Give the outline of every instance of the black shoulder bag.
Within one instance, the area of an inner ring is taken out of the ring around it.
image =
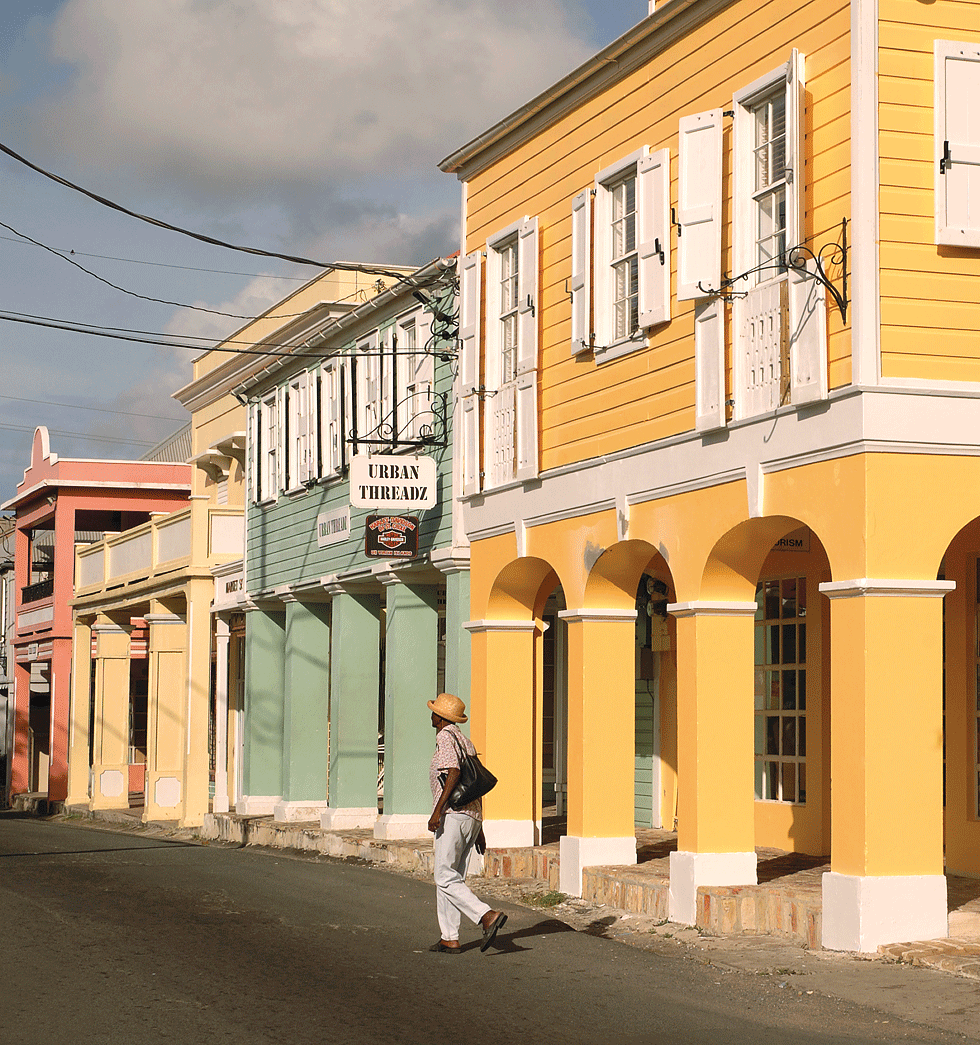
[[[497,778],[482,764],[477,755],[470,755],[454,733],[452,736],[457,749],[459,765],[459,778],[448,799],[448,804],[451,809],[458,810],[468,805],[489,792],[497,784]]]

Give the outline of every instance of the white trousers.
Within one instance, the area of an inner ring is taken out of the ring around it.
[[[437,903],[437,913],[442,939],[446,941],[458,940],[462,913],[476,924],[492,908],[474,895],[465,883],[467,863],[482,825],[480,821],[463,813],[447,811],[434,838],[434,873]]]

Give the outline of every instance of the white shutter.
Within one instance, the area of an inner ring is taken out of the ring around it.
[[[936,244],[980,247],[980,45],[935,41],[935,162]]]
[[[789,340],[791,375],[791,400],[793,404],[809,403],[826,399],[828,395],[826,289],[810,272],[803,273],[789,269]]]
[[[480,491],[480,467],[479,400],[478,396],[481,288],[481,252],[476,251],[463,258],[460,281],[459,383],[462,411],[460,439],[457,443],[462,460],[462,480],[464,495]]]
[[[352,393],[353,383],[350,359],[335,362],[336,372],[335,393],[336,397],[338,432],[339,432],[337,452],[338,469],[342,470],[346,465],[351,455],[348,443],[354,416],[352,400]]]
[[[249,431],[250,443],[248,459],[249,463],[249,489],[252,502],[258,502],[261,498],[261,486],[259,478],[261,439],[261,411],[260,404],[256,402],[249,405],[250,417]]]
[[[433,401],[433,394],[435,379],[435,357],[431,343],[433,315],[424,311],[417,318],[417,333],[418,353],[409,360],[407,364],[415,387],[418,401],[414,411],[423,413],[421,417],[414,417],[410,426],[416,439],[422,425],[434,426]]]
[[[724,349],[724,302],[718,298],[707,301],[698,301],[695,306],[695,335],[696,431],[707,431],[723,427],[726,423]]]
[[[519,289],[515,438],[516,436],[516,479],[536,478],[538,472],[537,407],[536,391],[538,356],[538,286],[539,258],[538,219],[535,217],[522,222],[518,237],[518,271]]]
[[[310,408],[310,388],[309,373],[303,372],[299,378],[297,417],[297,431],[294,438],[298,450],[297,473],[299,483],[305,483],[310,479],[312,472],[310,457],[310,420],[312,412]]]
[[[804,242],[805,155],[804,148],[805,96],[805,56],[794,47],[787,71],[786,82],[786,148],[788,192],[786,224],[787,248]]]
[[[592,189],[586,189],[575,197],[572,208],[571,267],[572,271],[570,287],[572,300],[571,337],[571,353],[576,354],[589,350],[592,344],[591,331],[591,275],[592,253],[591,239],[592,223]]]
[[[637,171],[639,302],[639,326],[643,328],[667,322],[670,318],[670,291],[669,150],[661,150],[640,160]]]
[[[276,475],[274,479],[276,486],[276,492],[286,489],[286,456],[288,421],[287,386],[280,386],[276,392],[275,421],[276,445]]]
[[[390,339],[394,337],[394,329],[389,329],[387,335],[380,335],[375,349],[378,353],[376,371],[380,385],[380,427],[376,438],[388,438],[389,428],[393,431],[397,424],[397,419],[394,415],[397,398],[395,383],[398,369],[390,343]],[[389,337],[389,344],[386,352],[385,336]]]
[[[722,111],[718,109],[682,118],[679,122],[679,180],[677,216],[680,227],[678,231],[678,301],[704,297],[719,289],[721,280],[722,180]]]

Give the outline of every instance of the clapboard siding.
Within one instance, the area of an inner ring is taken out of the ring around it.
[[[788,60],[793,46],[806,53],[809,102],[806,117],[807,150],[806,235],[818,245],[836,239],[842,218],[850,216],[850,111],[849,6],[839,0],[740,0],[601,93],[588,99],[468,180],[466,251],[480,249],[494,233],[527,215],[539,218],[541,333],[539,364],[540,465],[547,469],[690,430],[694,425],[693,304],[672,301],[673,321],[653,331],[646,348],[597,367],[590,355],[574,359],[570,352],[571,203],[576,194],[593,184],[596,173],[645,145],[653,151],[667,147],[671,153],[670,190],[673,205],[678,199],[678,120],[683,116],[717,107],[731,108],[733,92]],[[830,315],[829,371],[831,388],[850,381],[850,338],[835,312]],[[731,120],[725,120],[723,190],[731,214]],[[724,267],[731,271],[731,234],[728,227],[723,232]],[[676,239],[670,253],[672,290],[676,290]]]
[[[881,352],[882,376],[931,382],[980,381],[980,293],[980,250],[939,247],[935,244],[934,156],[934,44],[937,39],[980,43],[980,0],[947,0],[931,6],[912,0],[881,0],[879,32],[879,85]]]

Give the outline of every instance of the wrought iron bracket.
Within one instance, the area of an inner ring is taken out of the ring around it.
[[[838,308],[842,321],[846,324],[849,305],[848,286],[848,259],[847,218],[842,218],[839,238],[834,242],[824,244],[815,251],[804,243],[790,248],[773,260],[732,277],[724,277],[719,288],[706,288],[699,282],[698,287],[706,296],[719,298],[729,303],[738,298],[745,297],[748,292],[731,289],[738,283],[747,280],[752,275],[769,270],[791,269],[797,272],[809,274],[824,286]],[[840,289],[832,281],[825,266],[841,266]]]
[[[356,427],[349,432],[346,442],[351,447],[365,446],[382,449],[399,450],[410,449],[421,450],[437,448],[444,449],[448,447],[448,426],[449,396],[445,393],[433,393],[431,399],[431,405],[426,412],[431,412],[434,418],[434,424],[421,425],[416,439],[406,439],[399,436],[397,428],[390,420],[381,422],[372,430],[362,437],[358,435]],[[398,413],[396,404],[392,414]]]

